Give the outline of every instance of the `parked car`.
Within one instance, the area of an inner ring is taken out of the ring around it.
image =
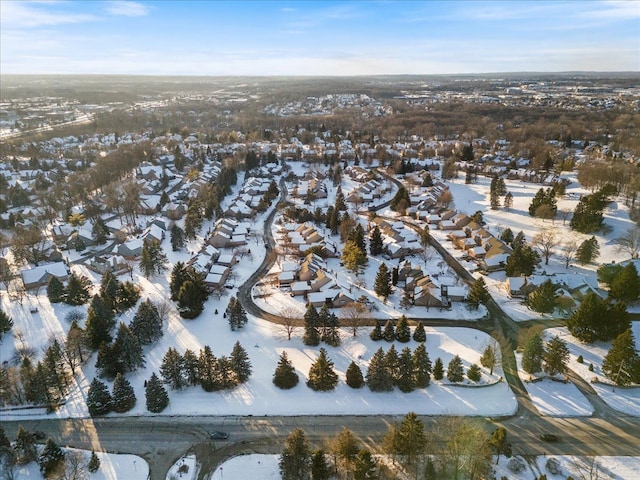
[[[215,431],[210,434],[210,439],[213,440],[225,440],[228,438],[229,434],[226,432],[219,431]]]
[[[548,433],[544,433],[543,435],[542,433],[539,437],[542,441],[549,442],[556,442],[558,441],[558,437],[556,435]]]

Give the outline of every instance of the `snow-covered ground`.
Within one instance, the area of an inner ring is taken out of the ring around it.
[[[199,472],[199,465],[195,455],[191,454],[180,458],[169,470],[166,476],[166,480],[196,480]],[[252,477],[256,479],[261,477]]]
[[[134,455],[96,452],[96,454],[100,460],[100,467],[98,471],[94,473],[90,473],[88,478],[91,480],[147,480],[149,477],[149,467],[147,463],[143,458]],[[15,478],[22,480],[40,480],[44,478],[39,469],[39,465],[35,462],[31,462],[23,466],[18,466]],[[65,453],[74,452],[81,452],[89,458],[90,452],[74,449],[63,448]]]
[[[595,464],[590,457],[554,456],[538,456],[532,466],[522,459],[526,466],[524,471],[514,474],[507,466],[509,459],[500,457],[498,466],[494,470],[496,479],[503,476],[511,480],[536,480],[541,473],[546,473],[548,478],[566,478],[570,475],[577,479],[582,477],[580,473],[587,473],[587,469],[593,465],[593,471],[599,470],[599,479],[620,480],[637,480],[640,469],[640,457],[595,457]],[[244,480],[248,478],[257,479],[280,479],[278,463],[279,455],[261,455],[255,454],[232,458],[217,468],[210,480]],[[556,459],[559,463],[563,475],[552,475],[546,471],[546,462],[551,458]]]
[[[516,352],[516,358],[518,369],[518,373],[533,403],[542,415],[567,417],[574,416],[589,416],[593,414],[594,410],[590,403],[573,383],[565,383],[553,380],[547,376],[536,377],[523,371],[521,365],[522,355]]]

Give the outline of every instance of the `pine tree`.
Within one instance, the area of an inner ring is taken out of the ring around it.
[[[99,458],[93,450],[91,454],[89,462],[87,467],[90,473],[95,473],[99,470],[100,466],[100,462],[101,463]]]
[[[252,366],[246,351],[238,341],[234,345],[230,357],[231,369],[234,375],[237,384],[245,383],[250,378],[252,371]]]
[[[564,341],[557,335],[547,342],[543,355],[543,368],[545,372],[552,376],[558,374],[564,374],[567,370],[567,363],[569,359],[569,351],[565,341]]]
[[[385,365],[388,372],[393,382],[396,386],[400,373],[399,357],[398,353],[393,343],[387,352],[386,351],[385,358]]]
[[[318,313],[315,307],[310,303],[309,303],[306,311],[304,315],[305,327],[305,332],[303,336],[303,343],[308,346],[315,346],[319,345],[320,341],[320,335],[318,331],[318,327],[320,323],[320,318]]]
[[[136,398],[133,388],[130,383],[125,377],[118,373],[115,378],[112,393],[112,410],[119,413],[123,413],[129,411],[135,406]]]
[[[26,464],[36,459],[37,457],[37,452],[35,444],[35,440],[33,436],[30,432],[19,425],[15,441],[13,447],[13,451],[18,464]]]
[[[447,379],[451,382],[461,382],[464,377],[464,373],[462,361],[458,355],[455,355],[449,363],[447,369]]]
[[[597,340],[607,341],[612,339],[629,328],[630,324],[629,316],[625,305],[622,303],[611,304],[610,302],[602,300],[598,295],[593,292],[589,292],[584,297],[578,308],[571,315],[567,321],[567,326],[571,334],[580,340],[587,343],[591,343]]]
[[[391,277],[386,265],[383,261],[379,266],[378,272],[375,279],[374,286],[374,292],[379,296],[386,302],[392,291],[391,282]]]
[[[183,361],[182,363],[183,371],[185,379],[187,385],[192,386],[198,385],[200,383],[199,372],[199,360],[197,355],[190,349],[186,349],[182,357]]]
[[[354,480],[374,480],[378,478],[378,475],[376,463],[371,453],[367,450],[361,450],[358,454],[354,461],[354,469],[353,476]]]
[[[52,276],[49,281],[47,285],[47,295],[51,303],[58,303],[63,301],[65,297],[65,290],[64,286],[57,276]]]
[[[110,412],[112,408],[112,398],[106,385],[95,377],[91,383],[88,392],[86,401],[89,413],[92,417],[106,414]]]
[[[383,329],[382,337],[388,342],[393,342],[395,339],[395,327],[393,322],[390,318],[385,324],[384,331]]]
[[[546,280],[528,296],[528,304],[531,309],[539,313],[552,313],[556,307],[557,301],[559,296],[556,291],[560,288],[550,280]]]
[[[604,358],[602,366],[603,373],[612,381],[618,385],[625,386],[633,383],[640,384],[640,357],[635,348],[635,340],[631,329],[628,329],[615,338],[610,349]]]
[[[232,296],[229,302],[228,306],[226,310],[228,322],[232,331],[240,329],[244,327],[248,321],[248,318],[246,312],[241,304],[239,300]]]
[[[513,195],[511,192],[507,192],[505,195],[504,202],[504,207],[508,212],[510,209],[513,205]]]
[[[413,382],[416,388],[425,388],[429,386],[430,382],[430,375],[432,368],[430,360],[424,343],[422,343],[414,350],[412,359],[413,365]]]
[[[313,456],[311,462],[311,478],[314,480],[329,480],[332,476],[330,467],[327,461],[326,456],[324,450],[320,449],[313,453]]]
[[[471,308],[477,309],[480,304],[486,304],[489,300],[491,298],[487,287],[482,277],[479,277],[473,284],[471,288],[467,297],[467,303],[473,307]]]
[[[73,272],[69,277],[66,290],[66,298],[65,302],[70,305],[78,306],[79,305],[83,305],[89,300],[90,296],[91,282],[87,277],[78,275]]]
[[[190,276],[187,268],[183,262],[177,262],[174,266],[172,270],[170,282],[170,291],[172,300],[177,301],[180,290],[184,282],[188,280]]]
[[[371,256],[377,256],[381,254],[383,250],[383,241],[382,237],[381,232],[378,225],[376,225],[371,232],[369,244],[369,249]]]
[[[443,363],[440,357],[437,357],[433,369],[433,378],[436,380],[442,380],[444,375],[444,368]]]
[[[425,342],[426,340],[426,334],[424,326],[421,320],[420,322],[419,320],[418,324],[415,329],[413,335],[413,340],[417,342]]]
[[[353,361],[352,361],[346,371],[346,381],[347,385],[354,389],[358,389],[364,386],[364,379],[360,367]]]
[[[185,247],[185,232],[181,227],[174,223],[171,228],[170,233],[170,240],[173,251],[179,251]]]
[[[200,352],[198,359],[198,377],[203,390],[210,392],[216,390],[216,377],[217,359],[211,349],[207,344]]]
[[[405,347],[401,352],[399,359],[399,370],[397,382],[398,388],[405,393],[413,391],[415,389],[414,376],[414,365],[412,352],[409,347]]]
[[[136,285],[129,281],[126,281],[119,284],[118,292],[117,292],[115,308],[117,312],[123,312],[134,306],[138,301],[140,297],[140,288]]]
[[[596,238],[593,236],[588,239],[583,241],[579,246],[576,252],[576,259],[579,264],[584,265],[594,262],[599,255],[600,250],[599,245]]]
[[[146,406],[147,410],[153,413],[160,413],[168,406],[169,400],[168,395],[161,381],[154,371],[151,377],[146,383],[145,390]]]
[[[96,365],[96,368],[101,378],[113,379],[119,373],[125,372],[125,369],[121,361],[121,357],[116,345],[110,344],[102,343],[99,349]]]
[[[630,262],[615,276],[610,285],[609,297],[627,303],[635,302],[640,296],[640,278],[634,264]]]
[[[411,334],[407,319],[404,315],[398,320],[395,331],[395,339],[401,343],[405,343],[409,342],[411,338]]]
[[[489,443],[494,452],[496,456],[503,455],[509,458],[512,456],[512,451],[511,444],[507,440],[507,430],[503,427],[498,427],[492,434]],[[496,464],[499,462],[499,456],[496,460]]]
[[[273,376],[273,382],[279,389],[290,389],[296,386],[299,382],[299,378],[285,351],[283,351],[281,355],[277,366]]]
[[[167,351],[164,357],[160,369],[160,374],[164,382],[169,385],[172,390],[180,390],[185,386],[185,382],[182,364],[182,357],[178,351],[171,346]]]
[[[416,457],[420,456],[426,445],[427,441],[425,433],[424,423],[420,420],[414,412],[409,412],[402,421],[398,431],[400,439],[398,453],[406,458],[408,464],[412,464]]]
[[[373,341],[378,341],[382,339],[383,337],[382,330],[381,326],[379,322],[376,322],[376,324],[372,331],[370,333],[370,339]]]
[[[488,344],[485,348],[481,357],[480,360],[481,365],[485,367],[490,369],[490,375],[493,375],[493,371],[498,361],[496,348],[495,344]]]
[[[470,367],[467,372],[467,376],[470,380],[474,382],[478,382],[481,378],[481,372],[480,368],[477,364],[473,363]]]
[[[41,474],[46,478],[55,473],[63,466],[65,455],[59,445],[50,438],[48,438],[42,451],[39,456],[38,462]]]
[[[209,292],[204,280],[204,275],[190,267],[186,271],[188,277],[181,285],[177,294],[177,300],[179,313],[182,318],[189,319],[195,318],[204,310],[204,304],[208,298]]]
[[[115,325],[114,315],[108,306],[100,296],[94,294],[88,309],[85,329],[88,345],[93,350],[97,350],[102,343],[110,343],[112,339],[111,331]]]
[[[283,480],[307,480],[310,471],[311,461],[311,452],[308,441],[302,429],[296,428],[287,438],[285,442],[285,446],[279,458],[279,470]]]
[[[101,279],[100,293],[99,294],[105,303],[111,310],[115,310],[119,287],[120,283],[110,269],[107,269],[104,273]]]
[[[335,389],[338,383],[338,377],[333,368],[334,364],[327,356],[327,352],[324,348],[320,348],[319,356],[310,368],[308,377],[307,386],[313,390],[320,391],[327,391]]]
[[[378,392],[393,391],[393,379],[387,370],[386,363],[385,354],[381,346],[371,358],[369,364],[365,378],[369,389],[374,392]]]
[[[131,331],[127,325],[122,322],[119,325],[116,337],[114,344],[115,350],[119,355],[120,362],[125,372],[131,372],[143,367],[145,364],[144,356],[141,345],[137,338]]]
[[[507,259],[505,266],[505,271],[508,276],[528,276],[532,275],[536,267],[541,261],[538,252],[525,243],[521,244],[516,244],[517,236],[512,245],[517,245]]]
[[[9,332],[12,328],[14,323],[12,319],[3,311],[1,307],[0,308],[0,343],[2,342],[1,338],[3,334]]]
[[[360,268],[367,264],[367,256],[358,246],[353,240],[346,241],[341,258],[341,259],[346,269],[358,275]]]
[[[542,339],[540,334],[533,334],[524,347],[522,357],[522,367],[525,372],[532,374],[542,371],[542,362],[544,353],[544,349]]]
[[[196,236],[200,230],[203,222],[202,206],[199,201],[194,199],[189,202],[185,218],[184,227],[185,235],[188,240],[195,240]]]
[[[132,333],[138,340],[141,345],[145,345],[150,344],[159,339],[163,336],[163,329],[162,320],[155,304],[149,298],[145,301],[141,302],[129,326]]]

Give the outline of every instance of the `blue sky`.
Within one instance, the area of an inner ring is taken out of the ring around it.
[[[606,1],[392,1],[131,1],[34,1],[0,0],[0,69],[1,73],[68,74],[218,75],[327,75],[428,74],[538,71],[640,71],[640,0]]]

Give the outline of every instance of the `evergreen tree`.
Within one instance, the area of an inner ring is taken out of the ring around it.
[[[143,242],[143,246],[140,259],[140,269],[143,275],[148,278],[152,277],[157,274],[159,275],[167,269],[166,264],[168,260],[160,244],[157,240],[152,240],[145,238]]]
[[[87,467],[90,473],[95,473],[99,470],[100,466],[100,462],[101,463],[99,458],[93,450],[91,454],[89,462]]]
[[[106,414],[110,412],[112,408],[112,398],[106,385],[95,377],[91,383],[88,392],[86,401],[89,413],[92,417]]]
[[[386,302],[388,298],[392,293],[391,278],[390,274],[386,265],[383,261],[379,266],[378,272],[375,279],[374,286],[374,292],[379,296]]]
[[[383,335],[381,326],[379,322],[376,322],[376,324],[370,334],[370,339],[374,341],[378,341],[382,339]]]
[[[442,380],[443,378],[444,372],[444,368],[443,363],[440,357],[437,357],[433,369],[433,378],[436,380]]]
[[[192,269],[189,270],[189,279],[184,282],[180,288],[177,296],[178,308],[180,316],[186,319],[192,319],[197,317],[204,309],[204,304],[208,298],[209,292],[204,280],[204,275]]]
[[[565,341],[564,341],[557,335],[547,342],[545,350],[543,354],[543,368],[545,372],[552,376],[558,374],[564,374],[567,370],[567,363],[569,359],[569,351]]]
[[[116,337],[114,344],[115,350],[119,355],[119,359],[125,372],[131,372],[145,366],[145,360],[141,345],[137,338],[131,331],[127,325],[121,322],[119,325]]]
[[[488,344],[485,348],[481,357],[480,360],[481,365],[485,367],[490,369],[490,375],[493,375],[493,371],[498,361],[497,354],[497,350],[495,344]]]
[[[120,283],[110,269],[107,269],[103,275],[101,279],[100,293],[99,294],[107,306],[112,310],[116,310],[116,304]]]
[[[474,382],[478,382],[481,378],[481,372],[480,368],[477,364],[473,363],[470,367],[467,372],[467,376],[470,380]]]
[[[130,324],[130,329],[133,334],[138,340],[140,344],[145,345],[150,344],[159,339],[163,336],[163,329],[162,320],[155,304],[149,298],[145,301],[141,302]]]
[[[407,319],[404,315],[398,320],[395,331],[395,339],[401,343],[405,343],[409,342],[411,338],[411,334]]]
[[[91,282],[87,277],[78,275],[73,272],[69,277],[66,290],[66,298],[65,302],[70,305],[78,306],[79,305],[83,305],[89,300],[90,296]]]
[[[47,295],[51,303],[57,303],[62,302],[65,298],[65,290],[64,286],[60,280],[56,276],[52,276],[49,281],[47,285]]]
[[[170,240],[173,251],[179,251],[184,248],[186,243],[184,230],[178,225],[174,223],[171,228],[170,233]]]
[[[334,313],[330,312],[328,307],[325,303],[318,315],[321,328],[320,339],[328,344],[332,346],[339,346],[341,342],[338,329],[339,327],[339,321],[337,317]]]
[[[281,355],[277,366],[273,376],[273,382],[279,389],[290,389],[296,386],[299,382],[299,378],[285,351],[283,351]]]
[[[234,345],[230,357],[231,369],[234,375],[236,383],[239,384],[245,383],[250,378],[252,371],[252,366],[246,351],[238,341]]]
[[[117,312],[123,312],[132,307],[136,304],[140,297],[140,288],[131,282],[130,281],[126,281],[119,284],[118,292],[117,292],[115,308]]]
[[[489,443],[494,452],[496,456],[503,455],[509,458],[512,456],[512,451],[511,444],[507,440],[507,430],[503,427],[498,427],[492,434]],[[498,462],[500,457],[496,457],[496,465]]]
[[[47,348],[42,363],[45,371],[46,379],[46,384],[48,389],[51,402],[56,402],[66,394],[66,388],[70,385],[71,381],[64,359],[64,350],[58,339],[54,339]]]
[[[605,198],[599,191],[591,195],[586,195],[581,198],[573,213],[570,223],[571,228],[582,233],[590,233],[601,229],[603,222],[603,210],[607,203]]]
[[[353,480],[373,480],[378,479],[378,475],[376,463],[371,453],[367,450],[361,450],[358,454],[354,461],[354,465]]]
[[[528,296],[528,306],[534,311],[541,313],[552,313],[556,307],[558,298],[559,296],[557,291],[560,287],[549,280],[546,280]]]
[[[88,345],[93,350],[97,350],[102,343],[110,343],[112,339],[111,331],[115,325],[115,321],[113,312],[100,296],[94,294],[88,309],[85,329]]]
[[[414,412],[409,412],[405,417],[400,425],[399,432],[400,440],[398,446],[398,453],[407,459],[408,464],[412,464],[415,459],[422,453],[427,443],[424,424],[417,416]]]
[[[571,334],[580,340],[587,343],[591,343],[597,340],[607,341],[612,339],[630,327],[629,315],[626,310],[626,306],[622,303],[612,304],[610,302],[602,300],[598,295],[593,292],[589,292],[584,297],[578,308],[573,312],[567,321],[567,326]]]
[[[17,464],[26,464],[36,459],[37,457],[37,452],[35,444],[35,440],[33,436],[30,432],[19,425],[15,441],[13,447],[13,451]]]
[[[136,398],[133,388],[130,383],[125,377],[118,373],[115,378],[112,393],[112,408],[114,412],[123,413],[129,411],[135,406]]]
[[[3,334],[8,332],[12,329],[13,325],[13,320],[0,308],[0,344],[1,342],[1,338]]]
[[[318,313],[315,307],[310,303],[309,303],[306,311],[304,315],[305,327],[305,332],[303,336],[303,343],[308,346],[315,346],[319,345],[320,341],[320,335],[318,329],[319,324],[320,326],[320,318]]]
[[[177,301],[180,290],[184,282],[188,280],[190,276],[186,266],[183,262],[177,262],[174,266],[172,270],[170,282],[170,291],[172,300]]]
[[[348,239],[353,241],[356,246],[366,255],[366,245],[364,229],[360,223],[356,223],[355,227],[349,234]]]
[[[334,364],[327,356],[326,350],[320,347],[319,356],[310,368],[308,377],[307,386],[312,389],[318,391],[327,391],[335,389],[338,383],[338,377],[333,368]]]
[[[188,205],[184,225],[185,235],[188,240],[195,240],[196,236],[200,230],[202,225],[203,219],[202,205],[198,200],[192,199]]]
[[[65,455],[59,445],[50,438],[48,438],[43,449],[40,454],[38,460],[41,474],[46,478],[48,478],[59,470],[63,466]]]
[[[198,360],[198,377],[203,390],[210,392],[216,390],[218,382],[216,376],[216,372],[218,360],[212,352],[210,346],[206,345],[200,352]]]
[[[412,359],[413,367],[412,369],[413,373],[413,382],[416,388],[425,388],[429,386],[430,382],[430,374],[432,370],[432,366],[424,343],[422,343],[414,350]]]
[[[182,357],[183,361],[182,364],[184,377],[187,385],[192,386],[198,385],[200,383],[199,372],[199,360],[197,355],[190,349],[186,349]]]
[[[283,480],[306,480],[309,474],[311,465],[311,452],[308,441],[302,429],[296,428],[287,438],[285,442],[285,446],[279,458],[279,470]]]
[[[505,265],[505,271],[508,276],[528,276],[532,275],[536,267],[541,261],[538,252],[525,243],[522,243],[515,247],[509,256]],[[513,244],[516,245],[517,236],[514,240]]]
[[[178,351],[171,346],[167,351],[163,359],[160,369],[160,374],[164,382],[169,385],[172,390],[181,390],[185,385],[185,380],[182,365],[182,357]]]
[[[360,368],[353,360],[348,367],[346,371],[346,381],[347,385],[354,389],[358,389],[364,386],[364,379]]]
[[[627,303],[635,302],[640,296],[640,278],[634,264],[629,262],[615,277],[610,285],[609,297]]]
[[[385,354],[382,348],[379,348],[371,358],[369,364],[365,378],[369,389],[374,392],[378,392],[393,391],[393,379],[387,370]]]
[[[412,352],[409,347],[402,348],[399,358],[399,369],[397,381],[398,388],[405,393],[413,391],[415,389],[414,378],[414,365]]]
[[[447,379],[451,382],[461,382],[464,377],[464,373],[462,361],[458,355],[455,355],[449,363],[447,369]]]
[[[510,209],[513,205],[513,195],[511,192],[507,192],[505,195],[504,202],[504,207],[508,212]]]
[[[602,366],[603,373],[612,381],[621,386],[625,386],[633,383],[640,384],[640,357],[635,348],[635,340],[630,328],[616,337],[613,341],[610,349],[604,358]]]
[[[479,277],[473,284],[471,288],[467,297],[467,303],[473,307],[471,308],[477,309],[480,304],[486,304],[491,297],[490,296],[487,286],[482,277]]]
[[[393,322],[390,318],[385,324],[384,331],[383,329],[382,337],[388,342],[393,342],[395,338],[395,327]]]
[[[329,480],[332,476],[331,471],[324,452],[322,449],[318,449],[313,455],[311,462],[311,480]]]
[[[576,252],[576,260],[582,265],[588,264],[593,262],[599,255],[600,248],[596,238],[593,236],[588,239],[583,241],[579,246]]]
[[[120,353],[115,344],[111,345],[104,343],[102,343],[99,349],[96,367],[101,378],[113,379],[119,373],[126,372],[120,357]]]
[[[369,249],[371,256],[377,256],[381,254],[383,250],[383,241],[382,237],[381,232],[377,224],[373,229],[370,236],[369,245]]]
[[[401,186],[392,199],[390,203],[390,209],[394,211],[398,212],[403,215],[405,213],[406,209],[410,207],[410,200],[409,193],[405,187]]]
[[[154,371],[151,377],[146,383],[145,389],[146,409],[152,413],[160,413],[168,406],[169,400],[168,395],[161,381]]]
[[[396,385],[399,378],[400,372],[400,368],[399,357],[398,353],[393,343],[387,352],[386,351],[385,358],[385,366],[389,374],[392,379],[394,385]]]
[[[244,327],[248,321],[248,318],[245,310],[239,300],[232,296],[226,311],[227,313],[227,318],[232,331],[240,329]]]
[[[536,333],[529,339],[524,347],[522,357],[522,367],[525,372],[532,374],[542,371],[542,363],[544,352],[543,342],[540,334]]]
[[[358,246],[353,240],[348,240],[343,249],[341,259],[346,269],[356,274],[358,274],[360,268],[367,264],[367,256]]]
[[[419,321],[418,324],[415,329],[413,335],[413,340],[417,342],[425,342],[426,340],[426,333],[422,321]]]
[[[506,243],[509,244],[514,240],[514,235],[511,229],[507,227],[507,228],[503,230],[502,234],[500,235],[500,239]]]

